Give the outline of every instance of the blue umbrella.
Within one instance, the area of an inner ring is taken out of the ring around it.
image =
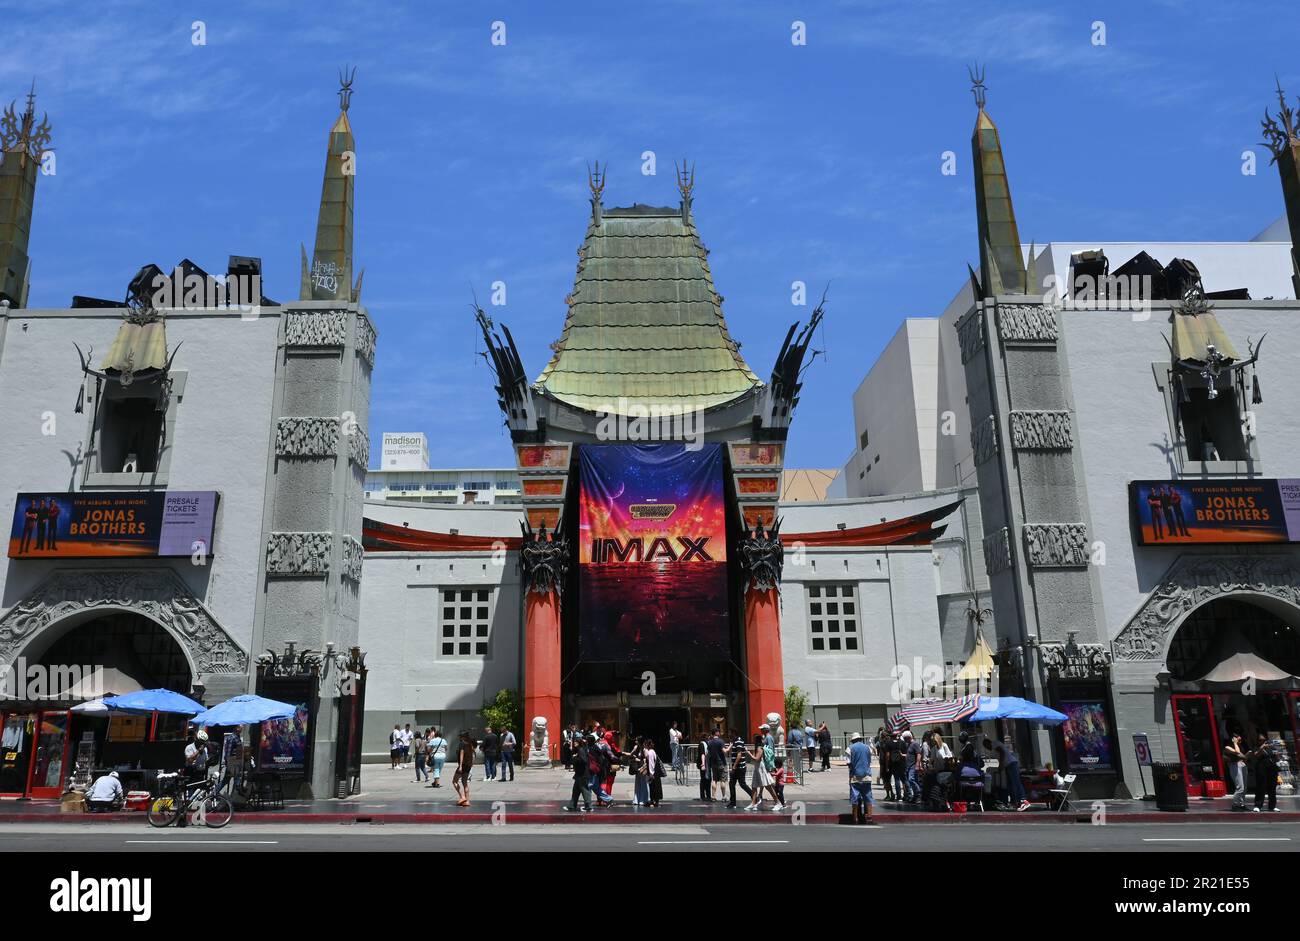
[[[266,721],[293,718],[297,711],[297,706],[250,694],[244,694],[233,698],[195,716],[190,722],[202,726],[222,726],[251,725]]]
[[[204,707],[199,703],[183,695],[167,689],[151,689],[138,691],[117,696],[107,697],[102,701],[109,710],[136,713],[146,713],[155,712],[194,715],[204,711]]]
[[[965,719],[968,723],[996,719],[1021,719],[1051,726],[1061,724],[1069,718],[1063,713],[1032,701],[1017,697],[997,697],[981,696],[979,708]]]

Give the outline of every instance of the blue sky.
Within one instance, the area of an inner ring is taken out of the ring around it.
[[[66,306],[74,293],[119,298],[133,272],[149,261],[167,268],[185,256],[218,273],[230,253],[262,256],[267,296],[290,301],[298,292],[299,244],[312,241],[328,128],[337,114],[337,70],[345,62],[358,66],[351,115],[358,151],[356,262],[366,268],[364,299],[381,333],[369,431],[426,431],[433,466],[508,465],[513,463],[470,312],[471,287],[485,300],[494,280],[506,281],[508,305],[489,312],[512,328],[530,374],[539,373],[560,330],[587,219],[586,162],[609,162],[606,205],[677,203],[671,161],[684,156],[697,163],[695,212],[731,331],[752,368],[765,379],[787,326],[809,312],[790,304],[790,283],[831,284],[825,328],[813,346],[828,353],[808,370],[788,463],[838,468],[854,446],[850,395],[904,316],[939,314],[978,259],[968,144],[975,114],[965,65],[986,63],[989,110],[1000,127],[1022,238],[1026,240],[1237,240],[1250,238],[1283,213],[1280,185],[1259,138],[1276,71],[1293,95],[1300,93],[1297,21],[1290,3],[1251,3],[1249,17],[1230,4],[1116,2],[987,4],[662,0],[658,2],[167,3],[1,4],[7,54],[0,59],[0,100],[22,96],[32,78],[53,126],[58,174],[40,178],[30,252],[34,266],[30,306]],[[1259,153],[1258,174],[1242,175],[1241,151]],[[792,21],[807,23],[807,46],[791,45]],[[956,177],[939,172],[944,150],[958,154]],[[642,176],[641,153],[657,153],[658,175]],[[490,44],[493,20],[506,23],[506,45]],[[191,44],[193,21],[206,24],[206,46]],[[1094,21],[1105,22],[1106,45],[1092,45]]]

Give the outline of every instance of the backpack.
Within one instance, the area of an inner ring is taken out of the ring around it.
[[[593,746],[588,748],[588,769],[590,774],[595,775],[602,775],[602,765],[600,755],[600,751],[598,747]]]
[[[774,749],[768,745],[763,745],[762,756],[765,769],[771,772],[775,767],[775,760]]]

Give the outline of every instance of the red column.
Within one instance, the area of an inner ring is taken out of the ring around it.
[[[559,597],[554,590],[542,594],[526,590],[525,613],[524,698],[524,714],[522,719],[526,729],[531,729],[533,719],[540,716],[547,719],[550,742],[551,758],[558,759],[558,744],[561,731],[561,625]]]
[[[746,731],[746,737],[750,737],[765,720],[768,713],[775,712],[785,721],[783,672],[780,633],[780,603],[778,591],[774,588],[764,591],[747,588],[745,595],[745,632],[749,727]]]

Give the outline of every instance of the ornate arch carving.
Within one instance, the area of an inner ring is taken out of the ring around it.
[[[1189,613],[1209,601],[1229,595],[1242,594],[1272,597],[1300,608],[1300,569],[1292,557],[1278,554],[1244,555],[1186,555],[1179,558],[1112,643],[1115,661],[1164,661],[1175,631]]]
[[[173,636],[186,654],[194,674],[248,674],[248,655],[218,623],[205,606],[170,568],[136,568],[128,569],[61,569],[54,572],[0,618],[0,662],[14,662],[19,654],[40,631],[72,615],[99,609],[132,611],[154,620]]]

